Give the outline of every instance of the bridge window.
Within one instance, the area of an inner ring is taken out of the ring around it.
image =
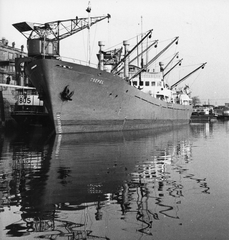
[[[151,86],[155,86],[155,82],[153,80],[151,83]]]
[[[137,81],[133,81],[133,85],[137,85]]]
[[[145,81],[145,86],[149,86],[149,81]]]

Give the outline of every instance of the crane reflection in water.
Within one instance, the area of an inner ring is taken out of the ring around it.
[[[190,133],[189,127],[163,132],[148,132],[142,131],[138,132],[59,135],[48,138],[46,134],[27,134],[23,139],[21,135],[2,141],[1,156],[1,162],[9,165],[0,169],[2,177],[1,184],[2,195],[1,202],[2,215],[6,211],[14,211],[14,215],[20,215],[20,220],[15,221],[13,217],[11,223],[5,226],[6,235],[20,238],[24,236],[50,239],[122,239],[125,235],[133,239],[152,236],[159,222],[163,223],[170,220],[182,225],[182,219],[179,214],[179,209],[189,190],[202,194],[209,194],[210,190],[205,179],[196,177],[189,169],[189,164],[192,160],[192,144],[189,139]]]

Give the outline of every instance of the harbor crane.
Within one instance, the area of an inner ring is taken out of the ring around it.
[[[82,18],[77,17],[74,19],[60,20],[49,22],[42,24],[38,23],[22,22],[14,24],[12,25],[27,38],[28,53],[28,57],[45,58],[55,58],[60,56],[60,48],[59,44],[60,40],[64,39],[68,37],[85,29],[90,29],[91,26],[105,19],[110,19],[112,15],[108,14],[105,16],[94,17]]]

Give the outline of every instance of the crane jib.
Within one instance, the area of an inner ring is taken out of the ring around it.
[[[105,16],[94,17],[86,18],[79,18],[64,20],[59,20],[42,24],[37,23],[23,22],[13,24],[13,26],[27,38],[28,48],[28,56],[45,56],[54,57],[59,56],[59,41],[81,31],[88,28],[97,23],[105,19],[111,18],[110,13]]]

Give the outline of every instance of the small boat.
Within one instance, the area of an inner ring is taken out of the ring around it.
[[[177,125],[188,124],[192,111],[192,102],[188,86],[177,92],[175,88],[180,81],[169,87],[164,78],[165,72],[162,64],[159,71],[150,71],[149,66],[159,55],[144,64],[140,66],[134,65],[134,58],[130,59],[131,54],[139,47],[142,42],[151,37],[152,30],[147,31],[142,39],[130,50],[128,49],[129,45],[127,41],[123,42],[123,48],[107,51],[103,51],[104,43],[99,41],[99,52],[97,56],[99,60],[97,69],[88,64],[84,65],[61,60],[59,49],[59,41],[84,29],[90,29],[92,25],[106,19],[111,19],[109,14],[105,16],[99,17],[78,18],[67,20],[60,20],[43,24],[23,22],[12,25],[27,38],[28,53],[28,57],[19,59],[17,69],[20,69],[20,64],[24,64],[25,73],[36,88],[47,109],[49,115],[55,127],[55,134],[88,132],[119,131],[138,129],[150,129],[171,127]],[[167,50],[171,45],[177,43],[179,37],[176,37],[160,54]],[[206,63],[203,63],[198,69],[203,68]],[[145,48],[141,54],[148,51]]]
[[[14,107],[12,112],[11,113],[12,118],[15,120],[18,125],[31,126],[46,126],[50,124],[49,116],[45,107],[42,100],[40,100],[37,92],[35,88],[30,88],[26,89],[22,87],[21,88],[15,89],[16,93],[16,98],[17,100]]]
[[[224,120],[228,120],[229,118],[229,108],[228,104],[223,105],[225,106],[218,106],[214,108],[215,111],[217,115],[217,119]]]
[[[206,122],[213,122],[217,121],[217,114],[214,110],[214,106],[212,105],[197,105],[195,106],[194,106],[190,121],[191,123]]]

